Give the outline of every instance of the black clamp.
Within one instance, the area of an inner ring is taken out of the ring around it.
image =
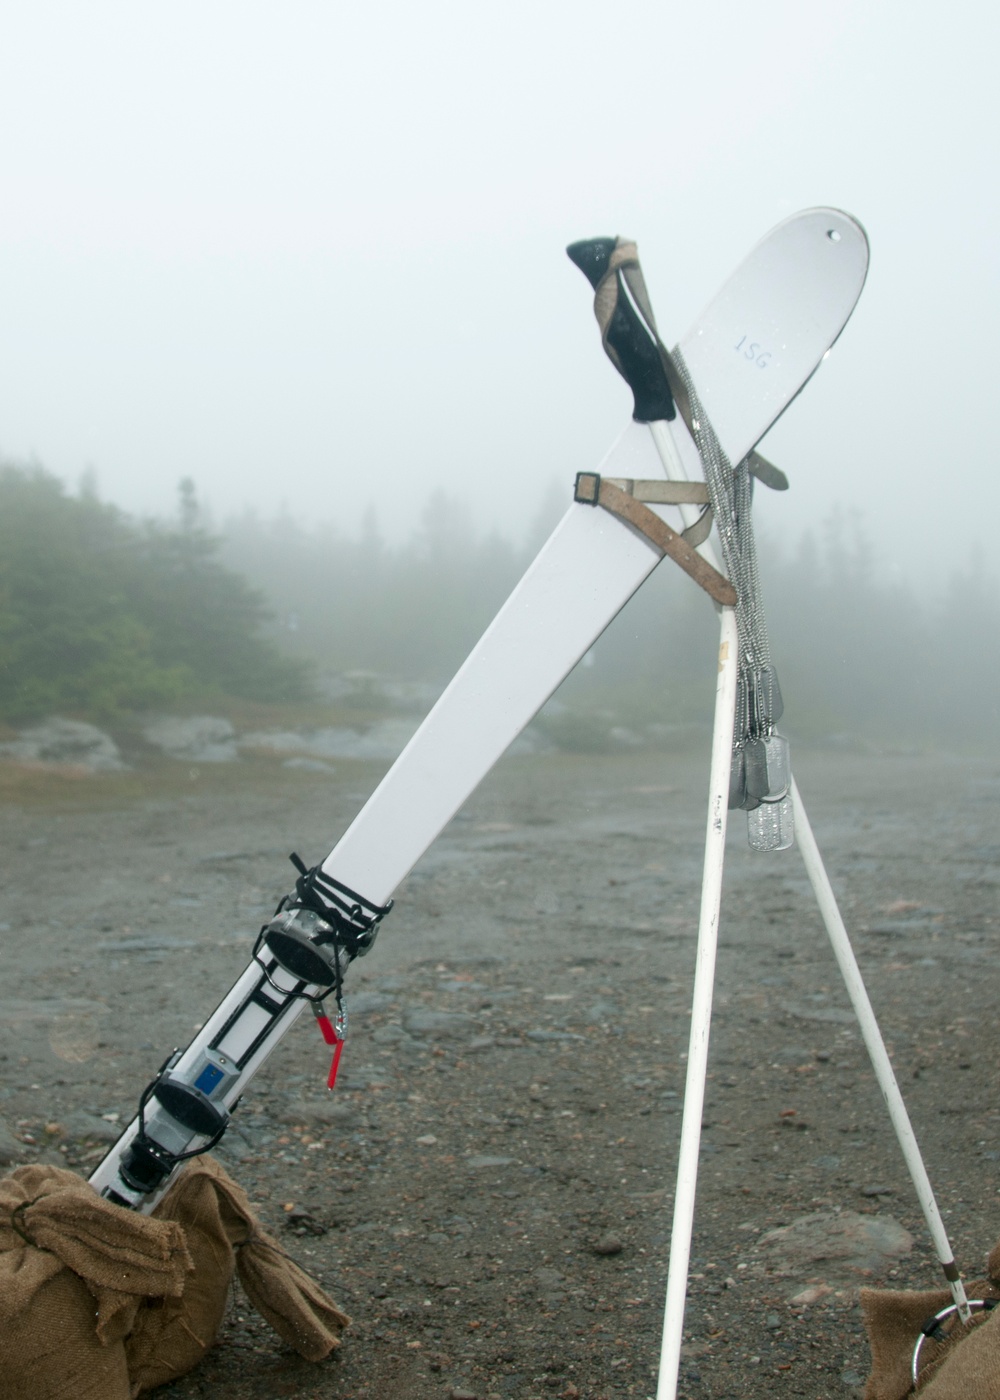
[[[230,1121],[230,1113],[220,1109],[195,1087],[173,1077],[170,1072],[180,1058],[181,1051],[174,1050],[144,1090],[139,1102],[137,1132],[122,1156],[118,1169],[123,1182],[137,1194],[146,1195],[158,1189],[180,1163],[209,1151],[220,1141]],[[145,1115],[151,1099],[155,1099],[173,1120],[193,1134],[208,1138],[201,1146],[179,1152],[172,1151],[148,1136]],[[112,1192],[109,1197],[126,1206],[132,1205]]]
[[[375,940],[379,924],[393,906],[393,902],[378,906],[324,872],[321,866],[308,868],[295,852],[289,857],[300,873],[293,894],[281,900],[271,921],[260,930],[253,955],[270,983],[284,996],[300,997],[317,1005],[333,992],[339,1007],[342,999],[342,981],[345,968],[355,958],[367,954]],[[303,984],[293,991],[275,984],[259,953],[263,944],[280,967]],[[318,994],[305,991],[308,984],[320,988]]]

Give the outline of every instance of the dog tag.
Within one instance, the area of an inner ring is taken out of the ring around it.
[[[745,756],[745,782],[746,798],[758,802],[767,798],[769,791],[767,753],[764,739],[753,739],[744,745],[743,751]]]
[[[748,837],[751,848],[758,851],[776,851],[790,848],[794,843],[794,820],[792,803],[789,795],[777,801],[763,801],[753,810],[748,813]]]
[[[745,768],[745,756],[743,746],[733,750],[730,778],[730,785],[728,805],[729,809],[737,809],[743,807],[746,795]]]

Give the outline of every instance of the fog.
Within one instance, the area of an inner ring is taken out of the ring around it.
[[[791,493],[761,501],[761,526],[790,545],[838,508],[861,510],[884,574],[933,597],[979,545],[989,559],[1000,500],[991,409],[992,333],[997,320],[994,67],[996,7],[964,0],[943,12],[922,0],[903,9],[854,1],[673,6],[641,0],[620,17],[593,3],[406,4],[176,4],[165,10],[100,0],[85,6],[48,1],[4,10],[0,96],[0,453],[38,460],[72,484],[90,469],[103,496],[138,514],[170,511],[179,476],[191,475],[217,520],[248,508],[358,533],[370,509],[389,543],[408,540],[435,489],[465,503],[476,526],[522,544],[547,492],[597,463],[628,417],[629,396],[600,352],[586,285],[562,251],[573,238],[617,231],[637,238],[664,336],[675,341],[753,243],[786,214],[818,202],[845,207],[864,222],[872,242],[872,270],[856,314],[824,368],[764,444],[793,479]]]
[[[880,570],[876,543],[858,513],[839,511],[792,543],[762,533],[763,588],[774,655],[786,701],[782,730],[810,745],[893,754],[993,752],[1000,690],[1000,603],[982,561],[973,561],[932,598]],[[523,547],[475,528],[469,509],[439,493],[429,500],[410,538],[395,545],[380,536],[372,518],[356,536],[297,525],[289,516],[263,520],[249,513],[227,522],[221,553],[265,594],[273,612],[267,631],[283,653],[312,667],[321,691],[379,706],[394,697],[385,680],[425,683],[411,688],[420,708],[429,703],[458,668],[516,582],[549,525],[554,498],[538,513]],[[713,710],[718,630],[709,597],[665,559],[558,691],[539,721],[543,735],[564,749],[605,751],[648,744],[676,747],[707,736]]]

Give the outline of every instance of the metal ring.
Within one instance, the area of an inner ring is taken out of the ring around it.
[[[920,1352],[924,1342],[930,1338],[937,1341],[950,1341],[950,1333],[942,1339],[933,1336],[932,1324],[939,1325],[950,1316],[958,1312],[957,1304],[952,1303],[941,1310],[925,1323],[914,1347],[911,1369],[912,1384],[915,1388],[918,1382]],[[988,1312],[993,1310],[1000,1300],[996,1299],[973,1300],[969,1299],[968,1304],[969,1309],[980,1309]]]

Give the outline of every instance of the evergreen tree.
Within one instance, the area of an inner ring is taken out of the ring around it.
[[[58,711],[98,717],[195,698],[225,695],[264,700],[296,698],[306,689],[302,665],[282,659],[275,647],[258,634],[267,612],[259,595],[217,560],[217,542],[201,527],[193,483],[182,483],[180,521],[178,527],[137,523],[87,489],[78,498],[67,495],[61,483],[42,468],[0,467],[0,718],[19,721]]]

